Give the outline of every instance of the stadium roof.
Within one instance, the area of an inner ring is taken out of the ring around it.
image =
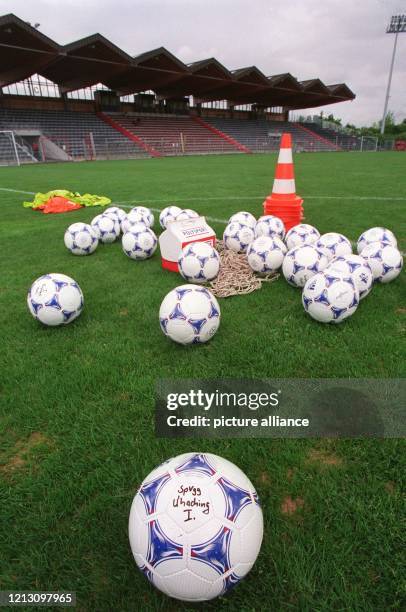
[[[270,76],[266,76],[255,66],[230,71],[214,57],[186,65],[163,47],[132,57],[100,34],[95,34],[66,45],[60,45],[14,15],[10,14],[0,17],[0,87],[16,83],[37,73],[57,84],[63,93],[101,83],[123,95],[151,90],[163,98],[178,98],[189,95],[205,101],[224,99],[236,104],[255,103],[268,107],[283,106],[293,109],[301,109],[325,105],[354,99],[355,95],[346,84],[326,85],[318,78],[300,82],[289,73]]]

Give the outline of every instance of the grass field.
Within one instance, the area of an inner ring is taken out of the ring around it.
[[[64,215],[46,216],[22,208],[24,193],[60,188],[104,194],[127,206],[140,201],[158,210],[173,202],[221,221],[240,209],[261,215],[261,203],[271,189],[275,157],[238,155],[0,168],[1,237],[0,326],[2,345],[0,403],[0,590],[75,590],[80,610],[187,610],[195,608],[170,600],[152,588],[135,566],[128,544],[127,523],[132,498],[141,480],[167,457],[193,450],[204,450],[224,456],[241,467],[256,486],[264,509],[265,535],[260,556],[249,577],[228,596],[203,607],[208,610],[399,610],[405,593],[401,542],[402,481],[406,470],[404,442],[397,440],[163,440],[154,438],[154,385],[158,378],[374,377],[387,378],[405,376],[405,273],[388,286],[376,286],[353,317],[341,326],[320,326],[305,315],[298,292],[281,279],[257,292],[221,301],[222,325],[210,344],[194,347],[177,346],[162,335],[157,318],[161,298],[180,282],[178,276],[161,270],[159,255],[139,264],[125,257],[119,244],[101,245],[91,257],[74,257],[63,247],[63,230],[74,221],[89,221],[99,210],[85,209]],[[340,231],[354,241],[369,226],[384,225],[396,232],[402,250],[406,250],[406,201],[405,156],[400,153],[371,154],[328,154],[296,155],[297,190],[305,199],[306,221],[325,231]],[[85,295],[85,310],[74,324],[53,330],[42,327],[29,315],[24,298],[32,280],[47,272],[64,272],[77,280]],[[210,222],[220,235],[224,224]]]

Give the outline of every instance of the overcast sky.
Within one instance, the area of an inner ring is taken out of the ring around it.
[[[347,122],[360,124],[381,119],[394,36],[384,33],[391,14],[406,13],[406,0],[34,0],[0,0],[0,14],[12,13],[32,23],[40,22],[40,30],[63,45],[98,31],[133,56],[162,45],[186,63],[214,56],[230,70],[254,64],[267,75],[290,72],[300,80],[319,77],[327,84],[346,82],[357,96],[355,101],[325,107],[325,112],[332,112]],[[399,120],[406,117],[406,33],[399,35],[398,48],[389,106]]]

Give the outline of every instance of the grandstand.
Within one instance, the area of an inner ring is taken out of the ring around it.
[[[359,148],[356,138],[332,133],[315,124],[300,124],[288,120],[292,110],[312,108],[355,99],[355,95],[346,84],[325,85],[319,78],[300,81],[289,73],[266,76],[255,66],[230,70],[213,57],[186,65],[163,47],[132,57],[98,33],[66,45],[60,45],[11,13],[0,18],[0,164],[15,163],[35,163],[39,161],[86,160],[203,154],[267,152],[277,150],[281,133],[287,131],[293,135],[296,151],[330,151]]]

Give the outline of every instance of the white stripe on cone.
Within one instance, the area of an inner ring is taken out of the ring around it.
[[[290,148],[281,148],[279,152],[278,163],[293,163],[292,153],[292,149]]]
[[[295,179],[275,179],[274,182],[273,189],[272,193],[281,194],[295,194]]]

